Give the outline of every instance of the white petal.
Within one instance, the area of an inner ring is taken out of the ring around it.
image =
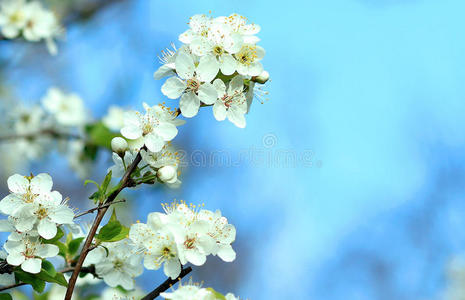
[[[235,260],[236,256],[236,254],[231,245],[221,245],[217,253],[217,254],[223,261],[227,262],[231,262]]]
[[[165,64],[164,64],[153,74],[155,80],[159,80],[165,77],[170,75],[174,75],[173,69],[172,67]]]
[[[255,62],[249,65],[247,74],[251,76],[256,76],[260,75],[263,71],[263,67],[261,63],[259,62]]]
[[[121,134],[126,138],[134,140],[140,138],[142,135],[142,129],[139,127],[134,126],[132,125],[128,125],[130,126],[126,126],[121,129]]]
[[[206,255],[201,254],[199,251],[193,250],[188,250],[190,251],[186,251],[185,254],[187,261],[188,261],[194,265],[199,266],[203,265],[206,261]]]
[[[218,73],[219,69],[219,64],[215,56],[211,55],[207,55],[200,58],[199,64],[196,69],[196,72],[200,80],[204,82],[210,82],[215,78]]]
[[[10,176],[7,181],[8,187],[11,192],[23,194],[27,192],[27,189],[29,185],[29,181],[24,176],[17,174]]]
[[[180,102],[180,108],[183,116],[189,118],[193,117],[197,114],[200,107],[200,100],[194,93],[190,92],[182,95]]]
[[[177,77],[169,77],[163,85],[161,89],[162,93],[166,96],[171,99],[176,99],[180,97],[185,89],[186,89],[186,83]]]
[[[68,224],[73,223],[74,213],[72,209],[64,205],[61,205],[58,207],[53,211],[49,214],[49,218],[54,222],[58,224]]]
[[[217,91],[218,97],[222,97],[226,92],[226,86],[222,80],[218,78],[213,81],[213,85]]]
[[[220,66],[221,72],[225,75],[229,75],[233,74],[236,70],[237,66],[237,62],[232,55],[228,54],[224,54],[220,59]]]
[[[53,257],[57,255],[58,255],[59,249],[56,245],[50,244],[44,244],[37,246],[37,248],[36,255],[43,258]]]
[[[0,202],[0,212],[1,212],[8,215],[12,215],[14,212],[23,202],[22,198],[20,198],[16,195],[15,194],[11,194],[3,198]]]
[[[56,236],[57,231],[57,227],[55,223],[48,220],[48,218],[45,218],[41,220],[38,225],[37,228],[39,235],[46,239],[50,239]]]
[[[234,77],[229,84],[228,93],[230,95],[231,95],[237,91],[238,91],[242,92],[244,89],[244,80],[242,76],[240,75],[238,75]]]
[[[169,141],[171,140],[177,135],[178,131],[175,125],[174,125],[170,123],[160,123],[160,125],[155,128],[154,131],[157,135],[161,136],[165,141]]]
[[[212,84],[208,83],[205,83],[200,86],[198,93],[198,98],[204,103],[208,105],[214,104],[218,97],[218,94],[216,89]]]
[[[195,55],[199,56],[203,56],[212,51],[212,45],[207,38],[201,36],[197,36],[199,37],[194,38],[190,44],[190,48]]]
[[[164,271],[165,275],[174,279],[178,277],[181,271],[181,265],[178,259],[175,258],[165,261],[164,266]]]
[[[32,258],[25,260],[21,265],[21,269],[26,272],[34,274],[40,273],[41,267],[42,260],[37,258]]]
[[[24,255],[18,252],[12,252],[14,253],[10,253],[7,257],[7,260],[8,264],[12,265],[17,266],[23,263],[25,259]]]
[[[215,119],[219,121],[223,121],[226,117],[227,110],[223,103],[223,101],[219,100],[217,100],[213,106],[213,112]]]
[[[113,271],[115,272],[110,272],[104,275],[103,278],[105,283],[111,287],[115,287],[121,284],[123,275],[119,272],[117,271]]]
[[[41,173],[36,176],[34,176],[31,180],[30,184],[31,192],[35,194],[39,194],[49,192],[51,191],[53,183],[52,179],[50,175],[45,173]]]
[[[157,152],[161,150],[165,144],[163,138],[158,135],[154,133],[152,133],[147,135],[146,135],[144,139],[146,145],[148,149],[149,150],[153,152]]]
[[[176,71],[179,76],[183,79],[188,79],[193,77],[195,68],[194,63],[192,57],[184,52],[179,52],[177,56],[175,61]]]
[[[245,115],[235,107],[231,107],[228,111],[227,114],[228,120],[229,120],[238,127],[241,128],[245,128],[246,124]]]

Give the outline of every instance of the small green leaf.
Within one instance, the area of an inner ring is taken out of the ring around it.
[[[100,192],[105,195],[108,188],[108,186],[112,178],[112,171],[110,170],[106,176],[100,188]]]
[[[88,179],[86,181],[85,179],[84,186],[85,186],[90,183],[92,183],[97,186],[98,189],[99,187],[99,185],[96,181]]]
[[[215,298],[215,299],[220,300],[226,300],[225,296],[220,293],[219,293],[212,288],[207,288],[207,290],[208,290],[214,294]]]
[[[74,255],[77,251],[79,248],[81,243],[84,239],[84,237],[79,237],[81,238],[77,238],[68,243],[68,252],[70,255]]]
[[[13,299],[11,295],[6,293],[2,293],[1,295],[0,293],[0,300],[11,300]]]
[[[126,227],[122,225],[121,226],[121,231],[115,236],[106,242],[116,242],[124,239],[128,236],[130,228]]]
[[[30,274],[25,272],[21,270],[17,270],[16,272],[15,270],[15,277],[20,281],[31,285],[34,290],[39,293],[43,292],[43,291],[45,287],[45,281],[41,279],[36,275],[38,274]]]
[[[104,147],[111,149],[111,140],[115,137],[120,136],[119,134],[111,132],[109,128],[105,126],[102,122],[98,122],[96,123],[87,125],[85,129],[88,134],[90,140],[93,145]]]
[[[46,260],[43,260],[42,263],[42,269],[44,270],[52,276],[55,276],[56,272],[57,273],[53,264],[50,262]]]
[[[105,242],[109,241],[119,235],[122,230],[122,226],[119,221],[113,221],[108,223],[103,227],[101,228],[99,232],[95,237],[101,241]]]

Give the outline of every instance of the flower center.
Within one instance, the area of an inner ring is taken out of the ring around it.
[[[19,22],[23,19],[21,11],[16,11],[16,12],[11,15],[10,15],[9,19],[10,23],[15,23]]]
[[[257,57],[257,52],[255,47],[246,45],[245,47],[244,45],[240,52],[236,54],[236,56],[240,63],[245,65],[249,65],[254,62]]]
[[[121,260],[115,260],[113,264],[115,269],[118,270],[122,269],[122,268],[124,264]]]
[[[197,79],[193,78],[187,80],[187,89],[195,93],[196,92],[197,92],[200,87],[200,83]]]
[[[192,239],[186,239],[185,243],[184,241],[184,246],[188,249],[192,249],[194,248],[195,238],[190,238]]]
[[[218,56],[220,56],[224,53],[224,49],[220,46],[218,45],[214,47],[213,50],[214,54]]]
[[[36,212],[35,214],[41,219],[42,219],[48,216],[48,212],[47,211],[44,207],[40,207]]]

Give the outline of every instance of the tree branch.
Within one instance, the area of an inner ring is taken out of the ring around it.
[[[185,269],[182,269],[180,275],[175,279],[168,278],[168,279],[164,281],[164,282],[151,292],[142,298],[141,300],[150,300],[154,299],[171,287],[175,284],[192,271],[192,267],[189,267]]]
[[[20,134],[16,134],[0,136],[0,142],[15,140],[20,139],[32,139],[36,138],[41,135],[48,136],[58,139],[85,139],[82,136],[70,133],[59,132],[53,129],[44,129],[34,133]]]
[[[91,246],[93,240],[99,226],[105,214],[109,207],[105,204],[111,204],[122,190],[127,187],[131,184],[131,177],[132,173],[136,170],[137,166],[142,159],[140,151],[135,158],[133,162],[128,168],[118,184],[118,189],[109,195],[104,204],[99,210],[87,237],[77,263],[76,264],[74,271],[69,281],[68,286],[65,297],[65,300],[70,300],[73,294],[74,289],[78,275]]]

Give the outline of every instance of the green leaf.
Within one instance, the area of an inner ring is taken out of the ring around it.
[[[100,192],[103,194],[106,194],[107,189],[112,177],[112,171],[110,170],[106,176],[100,188]]]
[[[90,140],[92,144],[97,146],[104,147],[111,149],[111,140],[115,137],[120,136],[120,134],[111,132],[109,128],[105,126],[102,122],[98,122],[96,123],[87,125],[85,129],[88,134]]]
[[[34,290],[39,293],[43,292],[43,291],[45,287],[45,281],[41,279],[36,275],[38,274],[30,274],[25,272],[21,270],[18,270],[13,273],[15,273],[15,277],[20,281],[31,285]]]
[[[84,239],[84,237],[80,237],[73,240],[68,243],[68,252],[70,255],[74,255],[77,251],[78,250],[81,243]]]
[[[225,296],[220,293],[219,293],[212,288],[207,288],[207,290],[208,290],[214,294],[215,298],[215,299],[220,300],[226,300]]]
[[[95,235],[97,236],[95,237],[101,241],[108,242],[115,242],[123,239],[126,238],[129,233],[129,228],[122,225],[117,219],[115,209],[113,209],[113,211],[108,223],[103,227],[100,229],[99,234]]]
[[[11,295],[6,293],[2,293],[1,295],[0,293],[0,300],[11,300],[13,299]]]
[[[42,263],[42,269],[44,270],[52,276],[55,276],[56,272],[57,273],[53,264],[50,262],[46,260],[43,260]]]
[[[96,188],[99,188],[99,184],[95,181],[88,179],[86,181],[85,179],[84,186],[85,186],[90,183],[92,183],[98,187]]]
[[[111,240],[117,236],[119,235],[122,230],[122,226],[119,221],[114,221],[107,223],[105,226],[100,229],[99,233],[95,237],[101,241],[106,242]]]

